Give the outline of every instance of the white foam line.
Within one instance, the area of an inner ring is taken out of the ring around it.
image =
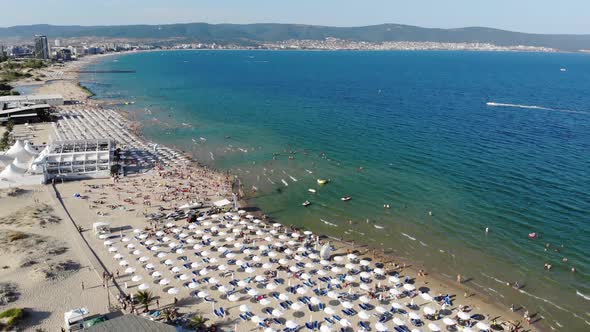
[[[587,325],[590,325],[590,321],[585,320],[584,318],[580,316],[575,313],[568,310],[554,303],[547,299],[545,299],[530,293],[522,289],[518,289],[519,292],[528,296],[546,303],[558,309],[571,314],[575,317],[580,319],[584,321]],[[506,284],[506,282],[481,272],[481,274],[485,276],[502,284]]]
[[[417,241],[415,240],[417,239],[405,233],[401,232],[402,235],[413,241]]]
[[[576,294],[581,297],[587,300],[590,300],[590,296],[586,295],[582,293],[577,290],[576,289]]]
[[[568,113],[585,114],[590,114],[590,113],[582,111],[569,110],[561,109],[556,109],[547,107],[531,105],[511,104],[505,103],[487,102],[486,105],[492,107],[509,107],[514,108],[531,109],[542,110],[560,112]]]

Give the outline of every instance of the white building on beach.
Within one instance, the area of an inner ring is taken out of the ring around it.
[[[37,104],[47,104],[53,106],[57,106],[64,105],[64,99],[62,95],[55,95],[52,94],[48,95],[28,95],[10,96],[6,96],[0,97],[0,110],[8,108],[13,108],[20,107],[28,105]]]

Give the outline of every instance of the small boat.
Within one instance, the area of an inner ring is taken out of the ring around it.
[[[565,68],[561,68],[560,70],[561,72],[565,72],[568,70]]]
[[[390,205],[388,204],[384,204],[384,208],[387,209],[391,208],[390,207]]]
[[[305,207],[306,207],[312,204],[310,203],[312,202],[310,202],[306,200],[306,201],[301,204]]]
[[[330,181],[326,179],[317,179],[317,183],[321,185],[327,184]]]
[[[377,229],[384,229],[384,226],[379,225],[375,225],[373,226]]]
[[[311,193],[316,193],[316,190],[312,188],[311,188],[307,190]]]
[[[531,233],[529,233],[528,236],[530,239],[536,239],[538,237],[537,233],[533,232]]]
[[[349,201],[353,198],[350,196],[345,196],[340,199],[343,201]]]

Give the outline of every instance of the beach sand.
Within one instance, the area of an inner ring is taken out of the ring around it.
[[[247,304],[252,312],[261,317],[268,317],[262,312],[265,307],[278,308],[278,301],[272,299],[269,305],[263,305],[249,296],[242,290],[239,301],[230,301],[212,284],[200,284],[197,290],[206,290],[215,301],[215,308],[224,307],[230,314],[225,318],[217,318],[212,311],[213,305],[191,295],[191,290],[183,287],[184,281],[174,279],[174,274],[165,270],[160,259],[134,239],[134,229],[143,230],[150,227],[146,214],[159,212],[159,208],[173,208],[191,201],[203,201],[207,204],[222,198],[229,198],[229,189],[225,175],[194,166],[194,168],[170,167],[122,178],[117,184],[108,179],[58,183],[56,189],[67,211],[62,206],[51,185],[31,187],[16,196],[3,195],[0,199],[0,230],[9,237],[14,232],[23,232],[24,238],[0,244],[1,265],[9,267],[0,269],[0,283],[7,283],[6,289],[16,288],[17,298],[8,304],[0,305],[0,310],[15,307],[27,307],[32,313],[26,321],[26,328],[42,328],[49,331],[57,330],[63,323],[63,312],[82,306],[87,307],[91,313],[107,313],[109,306],[108,296],[113,307],[118,305],[115,297],[119,292],[136,293],[138,284],[147,283],[159,302],[161,308],[173,306],[176,297],[178,312],[189,314],[199,313],[229,330],[246,331],[256,329],[257,325],[250,321],[243,322],[238,318],[240,305]],[[522,321],[521,316],[455,283],[450,283],[434,275],[418,276],[418,271],[409,265],[404,268],[386,264],[384,268],[389,276],[393,271],[411,279],[417,289],[427,290],[430,295],[449,294],[454,297],[451,316],[455,316],[459,305],[468,306],[472,313],[481,314],[484,321]],[[51,80],[36,90],[40,93],[58,93],[65,97],[90,103],[87,93],[79,87],[75,71],[93,59],[89,58],[61,68],[44,69]],[[92,224],[98,221],[109,222],[113,229],[112,244],[137,271],[133,274],[126,273],[107,245],[92,232]],[[127,236],[138,249],[172,281],[165,287],[159,286],[137,259],[140,255],[132,255],[121,240]],[[397,262],[396,257],[375,257],[369,248],[330,241],[337,248],[333,254],[346,256],[347,252],[355,252],[359,258],[371,259],[373,268],[376,261]],[[284,311],[282,317],[302,324],[312,318],[320,320],[326,315],[322,312],[310,313],[305,309]],[[375,298],[369,303],[390,308],[393,302],[399,302],[406,311],[412,311],[405,306],[412,300],[406,297],[380,303]],[[115,276],[116,284],[108,287],[109,294],[102,286],[103,267]],[[234,278],[242,280],[255,276],[234,265],[227,265],[234,273]],[[218,284],[228,286],[231,278],[218,270],[207,276],[218,278]],[[414,300],[416,305],[440,309],[440,305],[417,296]],[[195,250],[187,246],[185,255],[192,261],[203,258],[195,256],[207,248]],[[342,309],[338,301],[321,296],[321,301],[338,310]],[[173,222],[181,232],[188,232],[186,221]],[[222,264],[228,259],[211,248],[212,255]],[[236,251],[237,258],[252,262],[253,256]],[[260,295],[272,293],[261,282],[257,289]],[[348,318],[353,329],[357,330],[358,314]],[[277,259],[288,256],[289,265],[293,265],[293,256],[279,251]],[[374,279],[374,284],[381,283],[384,289],[392,286],[385,280]],[[353,293],[367,294],[358,288],[358,282],[353,282]],[[180,291],[173,296],[166,292],[172,285]],[[143,279],[139,282],[130,281],[135,273]],[[37,215],[30,214],[31,206],[41,210]],[[288,272],[279,272],[279,277],[289,280]],[[292,286],[303,282],[291,276]],[[300,295],[289,294],[289,299],[294,302]],[[285,292],[286,284],[278,287],[276,291]],[[196,228],[212,230],[203,223]],[[326,272],[328,277],[337,275],[331,270]],[[51,135],[38,133],[42,140]],[[222,235],[218,240],[229,246]],[[252,233],[250,239],[262,240]],[[310,272],[319,270],[316,263]],[[79,233],[75,225],[82,227],[83,231]],[[194,233],[195,241],[203,239]],[[377,318],[371,317],[372,327]],[[315,296],[309,289],[307,296]],[[443,328],[441,320],[435,323]],[[153,302],[150,309],[156,309]],[[81,198],[73,197],[79,193]],[[23,262],[28,259],[35,262]]]

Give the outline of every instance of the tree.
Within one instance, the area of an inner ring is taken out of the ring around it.
[[[9,132],[7,131],[5,131],[0,139],[0,150],[3,151],[9,148]]]
[[[14,122],[12,119],[10,120],[6,123],[6,128],[8,132],[12,132],[14,128],[15,123]]]
[[[149,311],[149,304],[155,299],[153,295],[150,291],[138,291],[137,295],[136,293],[136,298],[140,304],[141,303],[145,307],[145,311]]]
[[[189,326],[196,331],[204,331],[206,328],[206,322],[209,320],[201,315],[194,315],[191,319],[189,323]]]

